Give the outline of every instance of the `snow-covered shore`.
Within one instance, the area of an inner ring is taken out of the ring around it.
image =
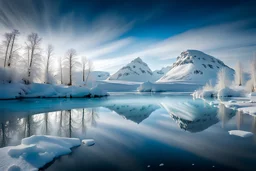
[[[203,89],[195,90],[192,94],[193,97],[196,98],[201,98],[218,97],[244,97],[248,96],[248,94],[244,89],[243,87],[232,87],[230,88],[226,87],[219,90],[213,89],[215,88],[207,90]]]
[[[81,145],[81,141],[77,138],[69,138],[49,136],[37,136],[33,135],[33,136],[26,138],[22,139],[21,145],[16,146],[12,146],[0,148],[0,170],[6,171],[4,170],[13,171],[22,170],[26,171],[31,170],[37,170],[53,160],[55,158],[67,154],[71,153],[71,148]]]
[[[29,98],[81,98],[85,97],[89,98],[98,97],[108,96],[108,93],[98,87],[95,87],[90,89],[85,87],[73,86],[58,85],[46,84],[33,83],[28,85],[20,83],[8,83],[4,84],[1,84],[0,89],[0,99],[8,99]]]
[[[197,97],[203,100],[207,103],[214,107],[220,107],[220,105],[224,105],[227,108],[231,109],[236,110],[244,114],[246,114],[251,115],[256,117],[256,101],[253,100],[255,95],[254,96],[254,92],[253,95],[249,95],[241,97],[241,96],[227,98],[229,99],[227,101],[226,97],[212,98],[206,97]],[[222,99],[224,98],[224,100]]]

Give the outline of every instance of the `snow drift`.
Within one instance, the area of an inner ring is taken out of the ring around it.
[[[28,138],[24,138],[21,143],[21,145],[16,146],[12,146],[0,148],[0,170],[6,170],[10,171],[15,170],[37,170],[53,160],[55,158],[67,154],[71,153],[71,148],[77,146],[81,146],[81,141],[76,138],[68,138],[49,136],[35,136],[35,135]]]

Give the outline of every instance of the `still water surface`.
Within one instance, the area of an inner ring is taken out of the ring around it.
[[[256,170],[256,136],[244,138],[229,135],[227,131],[239,129],[256,133],[256,118],[249,115],[245,115],[230,109],[224,107],[216,108],[211,106],[205,101],[199,99],[193,100],[191,96],[186,95],[168,94],[114,94],[110,97],[97,99],[31,99],[12,101],[0,101],[0,147],[20,144],[21,139],[35,134],[40,135],[51,135],[67,137],[74,137],[82,139],[93,138],[96,144],[90,147],[83,145],[74,149],[72,153],[57,159],[43,169],[51,171],[58,170],[172,170]]]

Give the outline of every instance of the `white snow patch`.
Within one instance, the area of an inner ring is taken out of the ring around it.
[[[233,135],[245,138],[248,137],[252,136],[253,134],[254,133],[240,130],[230,130],[232,131],[228,131],[230,135]]]
[[[94,139],[85,139],[81,141],[83,142],[82,143],[88,146],[93,146],[95,143]]]
[[[51,136],[44,136],[34,135],[27,138],[22,139],[21,145],[15,146],[11,146],[0,148],[0,170],[18,171],[19,170],[36,170],[42,167],[46,164],[53,160],[55,158],[67,154],[71,152],[71,148],[77,146],[81,145],[80,139],[74,138],[67,138]]]

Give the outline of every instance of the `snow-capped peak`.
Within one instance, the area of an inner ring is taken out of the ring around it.
[[[133,60],[131,61],[133,62],[137,62],[142,63],[143,62],[141,58],[139,57],[138,57]]]
[[[228,78],[232,78],[234,71],[234,70],[230,68],[226,65],[220,60],[214,57],[197,50],[188,50],[183,52],[178,56],[176,61],[172,66],[171,70],[164,76],[157,81],[160,82],[167,82],[175,80],[183,80],[195,82],[199,82],[203,84],[204,84],[210,80],[212,80],[213,84],[216,82],[217,74],[220,68],[226,68],[227,73],[230,77]]]
[[[145,62],[144,63],[140,57],[137,57],[128,64],[120,69],[116,73],[109,77],[109,80],[117,80],[134,81],[143,82],[147,81],[151,81],[152,77],[153,74],[151,70]]]

